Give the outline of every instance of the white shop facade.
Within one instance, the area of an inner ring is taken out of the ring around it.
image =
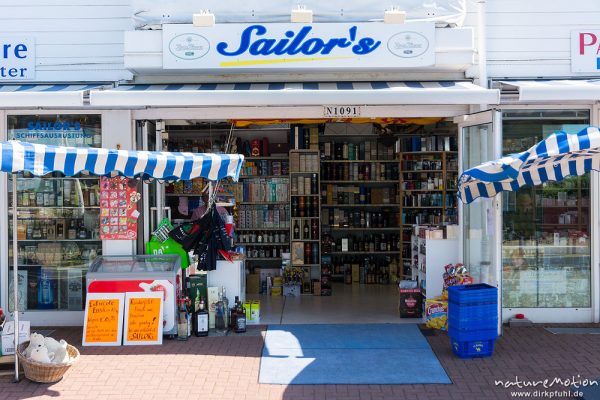
[[[588,125],[597,125],[600,117],[594,82],[573,79],[565,84],[493,78],[491,90],[473,84],[475,48],[474,28],[437,27],[431,22],[410,22],[401,25],[377,23],[296,24],[282,23],[244,23],[198,27],[187,24],[165,24],[154,30],[125,30],[124,35],[124,67],[119,74],[79,81],[39,79],[3,81],[0,90],[0,134],[2,139],[43,140],[49,129],[83,144],[126,149],[161,150],[163,121],[297,120],[349,119],[338,110],[351,113],[353,118],[379,119],[442,118],[454,121],[458,134],[459,169],[470,167],[508,151],[521,150],[544,133],[557,129],[575,130]],[[598,176],[594,173],[584,180],[528,194],[528,200],[519,193],[458,208],[461,233],[460,257],[478,279],[500,287],[503,320],[521,311],[535,322],[596,322],[600,314],[598,228],[597,204],[600,198]],[[76,226],[86,233],[77,264],[81,275],[66,273],[66,282],[84,276],[86,254],[136,254],[141,246],[134,241],[98,241],[94,234],[93,218],[86,214]],[[35,307],[27,307],[25,318],[35,325],[81,325],[83,311],[68,306],[39,309],[40,299]],[[150,187],[144,193],[140,240],[149,237],[156,210],[165,206],[164,191]],[[0,272],[0,304],[8,309],[9,233],[7,228],[0,231]],[[0,202],[0,226],[9,227],[9,192],[5,190]],[[39,286],[39,271],[24,276],[30,286]],[[536,227],[533,231],[513,222],[528,217]],[[531,88],[548,88],[537,97],[526,97]],[[44,240],[27,239],[27,231],[22,247],[38,245]],[[24,256],[24,271],[39,268]],[[513,254],[525,260],[525,266],[513,264]],[[529,213],[515,216],[524,203]],[[0,177],[2,187],[10,187],[7,177]],[[393,53],[410,49],[409,58]],[[361,44],[353,52],[352,39]],[[36,218],[49,216],[34,210]],[[80,218],[72,213],[60,219]],[[595,76],[591,71],[576,77]],[[477,112],[483,104],[488,111]],[[290,44],[298,37],[296,48]],[[37,185],[24,190],[36,191]]]

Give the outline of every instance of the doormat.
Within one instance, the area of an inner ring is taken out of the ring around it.
[[[309,384],[446,384],[452,383],[442,366],[416,324],[317,324],[313,325],[274,325],[268,327],[262,354],[259,377],[259,383],[292,385]]]
[[[548,327],[544,329],[554,334],[600,334],[600,328],[596,328],[574,327]]]

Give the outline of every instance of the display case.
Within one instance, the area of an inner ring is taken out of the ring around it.
[[[28,311],[39,310],[51,310],[82,311],[85,297],[84,286],[86,272],[90,264],[102,251],[102,243],[99,236],[99,181],[97,177],[83,176],[79,178],[66,178],[57,173],[40,178],[25,174],[20,174],[10,178],[17,180],[17,229],[18,265],[20,309]],[[9,226],[9,274],[13,270],[12,245],[12,222]],[[12,220],[12,193],[9,197],[9,216]],[[12,294],[12,279],[8,284]],[[12,310],[12,296],[8,305]],[[8,187],[12,191],[12,183]]]
[[[91,265],[87,277],[87,293],[94,293],[157,292],[163,292],[164,305],[163,310],[163,335],[173,335],[177,334],[176,313],[176,299],[180,290],[180,259],[178,255],[128,255],[126,256],[101,256],[96,258]]]

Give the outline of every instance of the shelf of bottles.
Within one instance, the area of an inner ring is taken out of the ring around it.
[[[311,293],[313,289],[312,281],[321,282],[321,274],[320,223],[321,213],[319,189],[319,151],[307,149],[290,150],[290,186],[291,222],[290,237],[292,266],[303,267],[303,278],[302,293]]]
[[[17,206],[18,288],[21,310],[61,310],[82,311],[84,302],[85,274],[89,265],[102,250],[102,243],[99,237],[99,178],[87,176],[72,178],[55,173],[44,177],[37,177],[27,174],[17,174]],[[9,194],[9,269],[11,274],[13,268],[12,193]],[[12,279],[9,283],[9,292],[12,293]],[[9,304],[12,310],[12,297]],[[12,190],[12,183],[7,186]]]
[[[410,151],[400,153],[400,186],[402,193],[400,201],[401,215],[401,250],[404,270],[409,270],[411,266],[411,230],[414,225],[421,225],[440,226],[458,223],[456,188],[458,173],[458,152],[452,151],[429,150],[437,148],[427,146],[424,151]],[[446,144],[440,148],[448,148]]]
[[[383,284],[397,281],[400,277],[397,266],[400,261],[399,228],[399,205],[400,193],[398,188],[399,170],[398,161],[395,157],[393,144],[381,140],[360,138],[341,138],[334,141],[325,141],[320,144],[322,154],[321,167],[322,235],[323,247],[322,254],[331,259],[331,279],[348,283]]]
[[[290,247],[289,232],[290,228],[289,179],[289,161],[287,157],[266,157],[254,157],[244,163],[241,172],[241,178],[236,187],[236,201],[238,208],[236,227],[238,244],[246,247],[246,261],[281,262],[282,253],[290,253]]]

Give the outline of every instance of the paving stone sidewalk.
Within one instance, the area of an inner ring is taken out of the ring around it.
[[[546,379],[600,379],[600,335],[553,335],[540,326],[529,328],[505,328],[503,337],[498,340],[494,356],[489,358],[462,360],[451,354],[449,337],[442,333],[428,335],[427,339],[453,382],[451,385],[313,385],[291,386],[258,384],[259,365],[265,327],[255,327],[246,335],[231,334],[225,337],[193,338],[186,342],[166,340],[162,346],[102,347],[81,347],[81,328],[57,328],[51,335],[56,338],[64,338],[81,349],[81,358],[59,383],[51,384],[36,384],[24,379],[15,385],[10,377],[0,377],[0,400],[17,399],[47,399],[54,398],[83,400],[142,399],[271,400],[338,399],[343,400],[424,399],[438,400],[453,399],[503,399],[522,398],[510,395],[513,391],[530,392],[530,398],[551,398],[538,391],[553,392],[553,398],[575,398],[560,396],[565,387],[555,384],[550,390],[540,387],[521,390],[494,386],[495,379],[514,382],[516,376],[521,381],[538,381]],[[539,396],[532,397],[536,389]]]

